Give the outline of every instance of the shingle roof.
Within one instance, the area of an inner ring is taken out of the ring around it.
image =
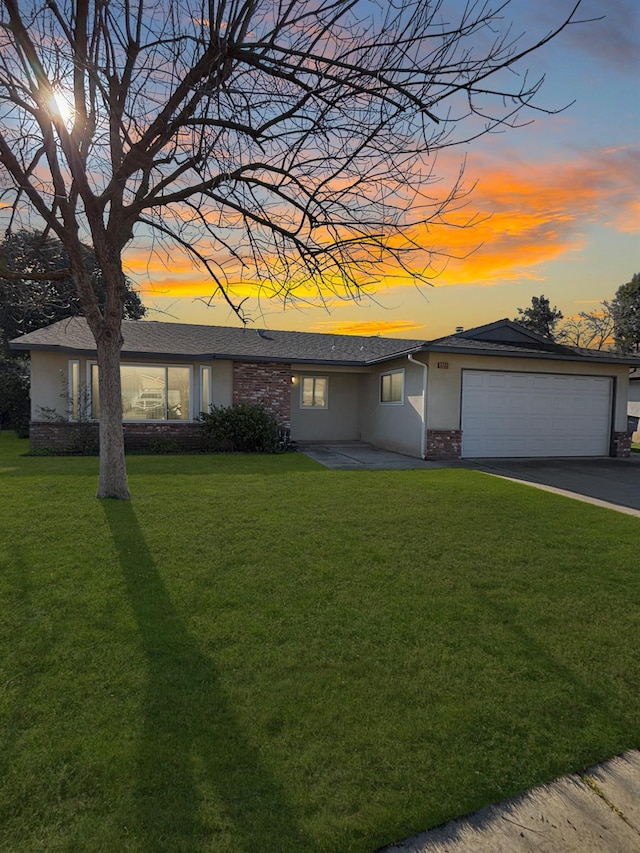
[[[237,360],[330,363],[355,366],[415,350],[424,340],[393,339],[374,336],[355,336],[282,331],[265,331],[256,329],[144,321],[124,320],[122,326],[124,342],[122,355],[187,357],[199,360],[225,358]],[[30,350],[60,350],[82,352],[95,352],[95,342],[84,318],[71,318],[33,332],[11,341],[12,348]]]
[[[483,355],[520,357],[556,360],[584,361],[626,364],[640,364],[640,358],[631,356],[621,356],[615,353],[568,346],[548,339],[507,318],[467,330],[426,343],[423,348],[432,352],[451,352]]]
[[[469,338],[464,339],[459,336],[455,335],[425,344],[424,349],[431,352],[449,352],[484,355],[511,356],[557,360],[573,360],[612,363],[629,364],[640,363],[640,358],[631,356],[621,356],[608,351],[602,351],[566,346],[529,346],[507,342],[480,340]]]
[[[239,361],[260,361],[365,366],[415,352],[435,352],[578,361],[640,365],[640,356],[620,356],[613,353],[575,348],[554,343],[513,322],[505,319],[431,341],[407,339],[284,331],[147,321],[124,320],[122,326],[124,340],[123,355],[127,357],[138,356],[186,358],[196,360],[227,359]],[[12,349],[31,350],[57,350],[80,353],[95,353],[95,342],[84,318],[70,318],[10,341]]]

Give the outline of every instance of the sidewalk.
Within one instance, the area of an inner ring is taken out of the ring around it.
[[[535,853],[638,853],[640,849],[640,751],[633,750],[580,773],[567,776],[502,803],[490,806],[399,843],[381,849],[378,853]]]

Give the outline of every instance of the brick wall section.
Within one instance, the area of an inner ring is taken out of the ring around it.
[[[42,422],[31,421],[29,431],[30,446],[32,450],[40,450],[44,449],[64,453],[79,452],[80,447],[92,442],[96,449],[99,443],[97,423]]]
[[[427,430],[426,439],[426,458],[431,460],[444,459],[459,459],[461,455],[462,430]]]
[[[32,450],[46,449],[63,453],[78,453],[92,443],[97,450],[99,443],[99,428],[97,423],[39,422],[30,422],[30,445]],[[202,449],[202,429],[200,423],[141,423],[127,423],[123,425],[126,449],[143,449],[151,444],[174,443],[186,451],[198,451]]]
[[[631,450],[632,434],[627,432],[615,432],[613,438],[613,450],[612,455],[618,457],[627,458],[631,456]]]
[[[233,367],[233,404],[245,402],[264,405],[276,418],[280,426],[284,428],[290,428],[291,410],[291,365],[283,363],[254,363],[234,362]]]
[[[180,422],[166,423],[141,423],[123,423],[125,443],[125,449],[143,449],[151,444],[156,444],[165,442],[178,445],[183,451],[201,451],[203,447],[202,434],[202,428],[200,423],[184,423]]]

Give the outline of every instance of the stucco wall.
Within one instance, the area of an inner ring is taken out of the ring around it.
[[[321,366],[317,371],[292,371],[295,382],[291,384],[291,438],[296,441],[350,441],[359,439],[358,415],[359,401],[359,383],[361,378],[358,374],[323,371]],[[326,409],[301,408],[301,377],[306,376],[325,376],[328,380],[328,405]]]
[[[460,429],[462,382],[462,369],[492,370],[520,372],[563,373],[577,375],[610,376],[616,378],[614,420],[613,431],[626,431],[627,410],[628,367],[621,365],[606,365],[570,361],[472,356],[429,353],[429,379],[427,397],[427,428],[437,430]],[[448,364],[448,368],[437,368],[438,361]]]
[[[215,406],[222,406],[227,407],[233,404],[233,363],[230,361],[214,361],[198,364],[210,364],[213,370],[212,377],[212,383],[213,387],[212,396],[212,401]]]
[[[35,351],[31,353],[31,419],[36,421],[43,420],[43,409],[55,411],[59,416],[67,417],[68,367],[69,357],[65,354]]]
[[[361,386],[360,423],[360,433],[362,440],[370,443],[379,448],[414,456],[422,456],[423,427],[422,422],[423,390],[423,369],[404,358],[394,360],[377,367],[368,376],[364,377]],[[399,369],[405,369],[404,399],[401,405],[380,403],[380,376],[384,373]]]

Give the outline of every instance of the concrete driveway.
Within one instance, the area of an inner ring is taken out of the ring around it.
[[[483,459],[465,460],[466,467],[517,480],[599,504],[611,505],[624,511],[640,515],[640,454],[633,454],[630,459],[612,458],[512,459]]]

